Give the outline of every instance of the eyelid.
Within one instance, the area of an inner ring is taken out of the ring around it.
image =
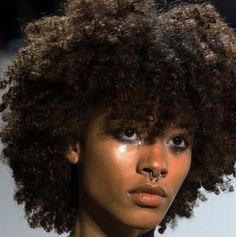
[[[116,139],[117,139],[123,142],[129,143],[133,143],[140,142],[141,140],[141,138],[138,131],[136,129],[132,128],[126,128],[122,129],[119,129],[113,133]],[[136,134],[135,138],[132,138],[134,139],[128,137],[126,138],[122,137],[127,135],[123,134],[128,130],[132,130],[134,133],[135,134]]]
[[[178,154],[185,151],[190,145],[191,147],[191,140],[190,135],[185,134],[181,133],[183,134],[176,134],[169,138],[166,143],[168,147],[176,153]],[[178,138],[176,137],[180,137],[182,138],[184,143],[185,143],[184,146],[180,146],[173,144],[174,145],[169,144],[174,138]]]
[[[111,135],[120,142],[133,144],[142,142],[143,143],[149,142],[150,137],[142,132],[140,134],[140,130],[136,127],[131,126],[124,127],[122,126],[117,126],[112,129],[107,130],[107,134]],[[177,137],[181,137],[183,138],[186,145],[186,146],[181,149],[186,149],[187,147],[192,145],[193,135],[193,133],[189,130],[181,128],[169,128],[165,130],[164,130],[162,134],[160,134],[156,137],[162,138],[166,140],[166,144],[174,138]],[[125,134],[124,134],[126,130],[131,130],[136,134],[136,138],[124,138]],[[176,146],[176,149],[180,149],[182,148]],[[173,148],[174,150],[174,146],[172,146]]]

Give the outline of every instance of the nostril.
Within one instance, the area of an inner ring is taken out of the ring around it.
[[[163,178],[167,176],[168,171],[166,170],[164,170],[160,172],[161,177]]]
[[[154,180],[159,180],[160,178],[164,178],[166,177],[168,173],[167,169],[162,169],[160,172],[157,170],[149,168],[143,168],[142,170],[143,174],[148,174],[151,180],[156,179]]]
[[[149,168],[145,168],[142,170],[146,173],[152,173],[153,171]]]
[[[150,174],[151,172],[154,176],[156,173],[160,174],[161,177],[166,177],[166,176],[168,172],[166,169],[162,170],[161,172],[157,172],[149,168],[144,168],[143,170],[144,172]]]

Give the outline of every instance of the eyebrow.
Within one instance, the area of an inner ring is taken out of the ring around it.
[[[191,132],[194,131],[196,126],[195,126],[193,122],[189,122],[182,121],[178,122],[175,122],[171,123],[171,127],[179,129],[184,129]]]
[[[179,122],[175,125],[179,128],[188,129],[193,127],[193,124],[189,122]]]

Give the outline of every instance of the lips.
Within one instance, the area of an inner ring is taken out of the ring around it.
[[[161,203],[164,197],[165,198],[166,197],[166,193],[164,189],[157,185],[153,185],[148,183],[144,184],[143,184],[134,189],[129,193],[131,198],[134,203],[140,206],[145,207],[157,207],[162,204]]]

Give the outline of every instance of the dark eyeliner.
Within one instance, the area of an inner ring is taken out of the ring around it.
[[[185,151],[189,146],[190,142],[189,141],[187,137],[186,139],[186,136],[182,134],[178,135],[173,136],[171,139],[169,139],[168,143],[174,139],[174,138],[181,137],[181,140],[182,138],[185,145],[184,147],[177,147],[179,146],[172,144],[174,145],[171,145],[169,144],[170,149],[176,153],[180,153]]]
[[[116,129],[113,133],[114,138],[121,142],[129,144],[135,143],[139,140],[141,139],[138,132],[137,133],[136,129],[132,128],[122,128],[120,129]],[[124,133],[128,131],[129,130],[135,134],[137,135],[137,139],[131,140],[133,139],[125,139],[121,136],[126,134]]]

